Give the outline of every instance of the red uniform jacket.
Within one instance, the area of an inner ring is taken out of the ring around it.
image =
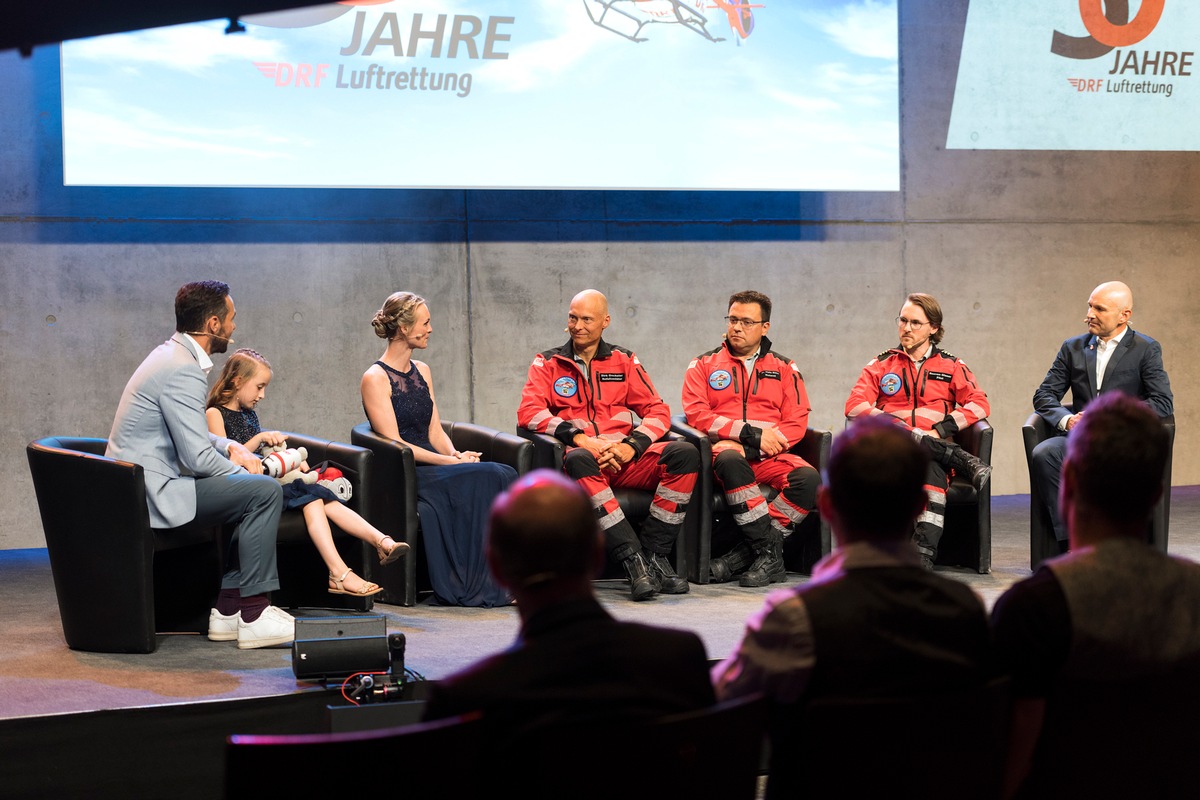
[[[962,360],[932,344],[928,355],[921,363],[915,363],[900,347],[883,352],[865,366],[846,403],[845,415],[852,418],[863,414],[888,413],[907,426],[936,431],[944,439],[990,414],[990,406],[986,393],[980,388],[972,372]]]
[[[776,427],[791,445],[801,442],[806,432],[810,406],[801,373],[793,360],[772,351],[770,340],[764,337],[751,374],[747,374],[744,362],[729,352],[727,343],[692,360],[685,375],[682,393],[685,414],[690,425],[707,434],[712,441],[729,440],[738,441],[749,448],[758,449],[762,430]]]
[[[670,423],[670,410],[654,387],[648,375],[633,352],[606,342],[602,339],[586,376],[574,357],[573,343],[538,354],[530,367],[517,414],[519,426],[540,433],[550,434],[569,446],[573,446],[573,438],[579,433],[617,441],[625,439],[639,455],[668,432]]]

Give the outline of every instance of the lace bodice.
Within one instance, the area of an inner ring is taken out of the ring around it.
[[[391,386],[391,400],[400,438],[406,442],[429,450],[433,449],[428,440],[429,428],[433,411],[433,402],[427,385],[415,364],[411,364],[408,372],[401,372],[377,360],[387,375]]]

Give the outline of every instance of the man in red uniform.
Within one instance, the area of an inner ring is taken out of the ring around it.
[[[713,471],[743,538],[729,553],[710,562],[711,580],[724,583],[737,575],[741,586],[756,587],[787,579],[781,544],[814,507],[819,475],[813,467],[788,450],[804,438],[810,408],[802,377],[794,361],[772,351],[768,337],[772,304],[766,294],[744,290],[729,297],[726,338],[721,346],[692,360],[685,375],[683,389],[684,409],[689,425],[708,435],[713,444]],[[758,484],[766,483],[780,492],[769,505]]]
[[[944,335],[942,308],[936,299],[926,293],[909,294],[897,318],[900,338],[899,346],[881,353],[865,366],[847,401],[844,414],[851,419],[864,414],[888,414],[915,434],[931,453],[931,463],[926,475],[927,508],[915,524],[914,539],[926,568],[931,570],[943,530],[949,470],[966,475],[979,490],[986,484],[992,468],[949,440],[954,434],[988,415],[990,408],[986,393],[980,388],[972,372],[962,360],[938,347]]]
[[[605,534],[608,557],[621,564],[629,578],[633,600],[645,600],[657,593],[686,594],[689,583],[674,572],[667,557],[678,536],[695,485],[699,464],[698,450],[690,443],[660,441],[670,428],[670,412],[633,351],[605,342],[601,336],[610,323],[606,296],[595,290],[585,290],[572,298],[566,331],[572,337],[564,346],[539,353],[532,362],[517,414],[519,427],[556,437],[567,446],[563,470],[588,493]],[[612,491],[615,486],[655,490],[650,514],[638,535],[625,517]]]

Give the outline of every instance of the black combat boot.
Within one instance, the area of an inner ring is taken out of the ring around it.
[[[748,543],[742,540],[731,550],[723,556],[710,560],[710,582],[719,583],[728,582],[747,568],[755,560],[755,553]]]
[[[660,586],[659,591],[665,594],[680,594],[687,593],[690,587],[687,580],[677,575],[666,556],[643,549],[642,554],[646,559],[650,573]]]
[[[955,472],[967,477],[977,491],[981,491],[987,483],[990,477],[992,467],[960,447],[956,447],[953,452],[951,459],[951,465]]]
[[[786,569],[782,553],[782,536],[773,531],[769,539],[755,543],[755,559],[740,577],[739,585],[745,587],[760,587],[767,586],[771,583],[786,581]]]
[[[654,596],[658,591],[658,587],[652,576],[648,565],[641,552],[637,552],[623,560],[622,565],[629,580],[632,599],[636,601],[645,600]]]
[[[919,552],[922,567],[927,571],[933,570],[937,552],[936,547],[931,545],[923,529],[925,523],[918,523],[915,529],[912,539]]]

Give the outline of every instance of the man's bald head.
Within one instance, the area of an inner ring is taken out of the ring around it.
[[[1090,333],[1106,341],[1123,332],[1132,313],[1133,298],[1130,288],[1120,281],[1110,281],[1101,284],[1094,289],[1088,300],[1088,311],[1085,320]]]
[[[593,289],[587,289],[576,294],[570,303],[567,331],[570,335],[576,353],[590,359],[610,322],[607,299],[601,292]]]
[[[601,563],[602,541],[595,513],[588,497],[576,483],[558,472],[541,469],[524,475],[494,501],[490,515],[488,537],[489,562],[496,579],[515,591],[550,583],[578,581],[589,582],[595,575]]]
[[[573,307],[578,303],[587,305],[587,307],[593,310],[601,317],[608,315],[608,304],[606,296],[598,290],[592,289],[587,289],[576,294],[572,300],[571,305]]]
[[[1120,281],[1109,281],[1101,284],[1093,291],[1093,295],[1102,296],[1119,309],[1132,310],[1133,304],[1132,292],[1129,286]]]

